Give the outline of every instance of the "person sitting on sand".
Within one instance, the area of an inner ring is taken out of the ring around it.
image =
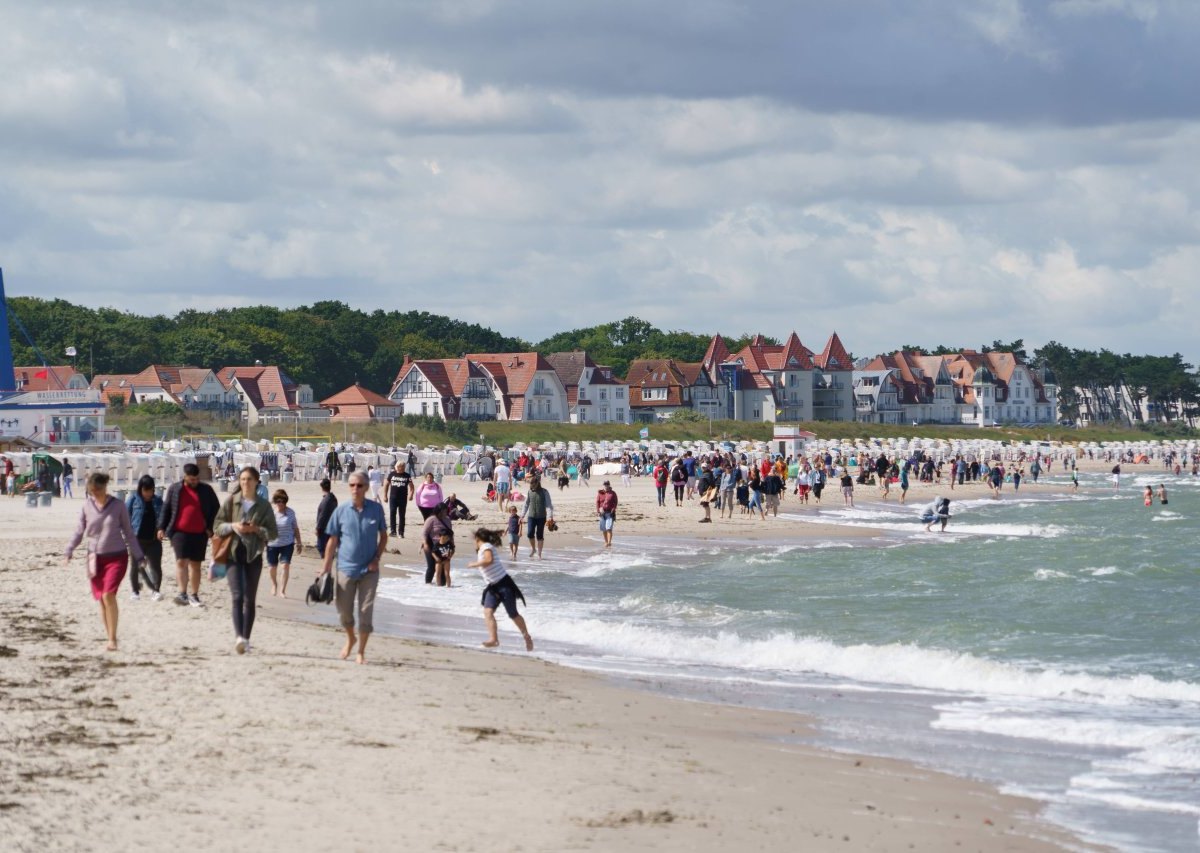
[[[357,663],[365,664],[365,649],[373,627],[373,611],[379,576],[380,559],[385,550],[388,534],[386,514],[380,504],[366,498],[368,483],[366,475],[355,471],[347,477],[352,500],[337,507],[327,526],[329,540],[325,551],[322,575],[330,573],[336,556],[337,564],[336,606],[347,640],[340,656],[345,661],[358,643]],[[355,631],[356,610],[358,617],[358,635]]]
[[[469,563],[468,567],[479,568],[486,585],[481,598],[488,639],[481,644],[487,648],[499,647],[498,628],[494,610],[502,603],[507,614],[522,634],[527,652],[533,650],[533,641],[524,619],[518,612],[516,602],[518,598],[525,603],[523,595],[513,579],[509,576],[500,559],[498,548],[501,542],[501,533],[480,527],[475,533],[475,542],[477,549],[477,559]]]

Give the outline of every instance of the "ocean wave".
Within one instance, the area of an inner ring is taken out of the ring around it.
[[[877,684],[888,684],[987,696],[1013,696],[1047,698],[1065,698],[1102,703],[1164,700],[1200,703],[1200,684],[1177,681],[1163,681],[1144,675],[1121,678],[1061,672],[1053,669],[1026,669],[961,653],[928,649],[909,644],[841,646],[823,639],[782,632],[760,639],[748,639],[728,630],[701,636],[692,634],[585,618],[581,619],[539,619],[540,632],[551,639],[590,646],[608,654],[671,665],[684,664],[734,668],[750,671],[812,672]]]
[[[1200,730],[1183,726],[1142,724],[1121,718],[1090,718],[1043,712],[1038,715],[1014,713],[1006,709],[996,710],[985,706],[958,705],[938,708],[941,716],[930,725],[937,729],[982,733],[1092,747],[1109,747],[1136,750],[1137,762],[1125,759],[1121,767],[1111,766],[1109,770],[1119,769],[1123,773],[1139,771],[1160,772],[1164,769],[1200,770]]]

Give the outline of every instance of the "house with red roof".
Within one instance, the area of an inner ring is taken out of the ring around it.
[[[492,378],[477,364],[466,358],[413,360],[406,356],[387,397],[405,415],[421,415],[439,417],[445,420],[496,420],[499,404],[499,392]]]
[[[957,423],[961,394],[956,388],[947,367],[946,357],[926,355],[918,351],[898,351],[891,354],[877,357],[866,364],[864,370],[855,373],[856,396],[871,396],[870,389],[875,383],[866,375],[885,371],[890,374],[890,383],[895,386],[901,414],[898,420],[889,417],[879,417],[864,406],[868,401],[863,399],[855,418],[867,422],[900,423]]]
[[[1001,423],[1053,423],[1057,420],[1058,390],[1053,374],[1033,369],[1017,354],[1010,352],[981,353],[974,350],[964,350],[958,353],[932,356],[916,351],[901,351],[876,357],[855,373],[856,394],[859,401],[858,419],[873,422],[888,422],[869,409],[873,374],[886,370],[897,389],[904,422],[962,424],[989,426]]]
[[[585,351],[550,353],[546,358],[566,391],[570,423],[629,423],[631,416],[629,404],[629,389],[627,383],[615,375],[611,367],[596,364]]]
[[[100,392],[102,401],[108,406],[117,405],[131,405],[139,402],[132,383],[135,374],[98,374],[92,377],[90,388]],[[115,403],[119,397],[121,403]]]
[[[242,413],[242,418],[252,424],[267,422],[326,421],[330,418],[330,411],[315,402],[311,386],[297,383],[276,366],[265,366],[260,363],[252,366],[230,366],[214,371],[216,378],[227,390],[237,394]]]
[[[679,409],[691,409],[716,419],[723,417],[719,390],[707,372],[702,362],[684,362],[668,359],[639,359],[631,362],[626,379],[630,395],[630,408],[633,420],[647,422],[666,419]]]
[[[173,403],[187,409],[219,411],[235,411],[243,407],[238,393],[227,384],[220,381],[214,371],[200,367],[152,364],[139,373],[127,378],[128,386],[137,402],[159,400]]]
[[[320,405],[330,411],[330,419],[335,421],[364,422],[380,419],[393,419],[401,415],[401,407],[394,401],[357,383],[321,401]]]
[[[545,357],[535,352],[522,353],[468,354],[463,356],[477,365],[491,379],[497,405],[496,418],[500,420],[567,422],[569,415],[566,390],[552,366]]]
[[[1033,369],[1013,352],[994,352],[980,353],[973,350],[964,350],[954,356],[947,357],[947,367],[960,399],[958,422],[982,426],[989,426],[1001,423],[1028,424],[1057,422],[1057,385]]]
[[[720,335],[713,336],[703,362],[705,370],[720,390],[722,416],[731,419],[764,422],[793,422],[819,420],[853,420],[855,415],[851,357],[835,332],[830,337],[821,353],[817,354],[803,344],[793,331],[782,344],[770,344],[760,335],[754,336],[748,344],[733,354]]]
[[[24,392],[38,391],[89,390],[88,380],[68,364],[58,366],[17,366],[13,367],[16,390]]]

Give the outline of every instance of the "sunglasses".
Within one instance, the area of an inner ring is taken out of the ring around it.
[[[350,488],[367,488],[366,484],[358,483],[349,483],[348,486]]]

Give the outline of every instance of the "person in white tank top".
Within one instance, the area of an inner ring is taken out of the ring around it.
[[[501,562],[498,547],[502,542],[501,532],[480,528],[474,533],[478,559],[468,564],[468,567],[479,568],[486,584],[481,599],[488,638],[482,645],[487,648],[496,648],[499,644],[497,623],[494,610],[501,604],[524,638],[527,651],[533,651],[533,642],[524,619],[517,611],[516,601],[526,602],[523,595]]]

